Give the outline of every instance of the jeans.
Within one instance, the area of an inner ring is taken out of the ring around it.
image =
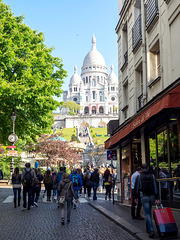
[[[32,186],[23,186],[23,207],[26,208],[26,196],[28,192],[28,208],[29,210],[32,202]]]
[[[152,221],[151,212],[152,205],[154,204],[155,200],[154,196],[142,196],[141,198],[141,202],[143,206],[146,218],[146,228],[148,232],[153,232],[154,230]]]
[[[98,183],[94,182],[92,182],[93,194],[93,199],[94,201],[97,200],[97,196],[96,196],[98,185],[99,187]]]
[[[111,198],[111,187],[113,186],[109,185],[105,185],[106,192],[105,195],[109,197],[110,200]]]
[[[18,199],[22,198],[21,197],[21,188],[13,188],[14,198],[15,199],[17,199],[17,191],[18,193]]]
[[[32,192],[32,207],[34,204],[35,201],[37,203],[39,198],[40,192],[40,186],[34,186]]]
[[[61,207],[61,218],[65,218],[65,210],[67,204],[67,220],[70,220],[71,208],[71,199],[66,199],[65,202]]]

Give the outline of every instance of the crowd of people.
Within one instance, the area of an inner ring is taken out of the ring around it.
[[[24,168],[21,174],[18,167],[15,168],[12,177],[12,182],[14,197],[14,208],[19,207],[21,203],[21,189],[23,185],[23,206],[22,211],[29,210],[33,207],[39,207],[38,202],[41,191],[42,182],[44,183],[45,189],[42,196],[44,199],[46,195],[47,202],[52,202],[50,201],[58,202],[58,206],[61,210],[62,225],[65,223],[65,209],[67,209],[67,222],[70,223],[70,216],[71,208],[76,209],[77,205],[78,198],[83,195],[90,202],[91,193],[93,192],[93,201],[97,201],[97,193],[98,189],[101,190],[100,187],[105,188],[105,200],[109,199],[111,202],[111,192],[114,174],[110,171],[111,169],[107,168],[103,169],[102,168],[100,172],[98,168],[91,169],[88,167],[83,170],[74,168],[70,173],[69,170],[67,174],[66,167],[60,167],[58,172],[55,170],[48,167],[47,171],[43,175],[39,168],[32,169],[30,163],[26,163]],[[64,197],[64,203],[61,202]]]

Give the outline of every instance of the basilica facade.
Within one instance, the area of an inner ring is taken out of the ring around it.
[[[65,102],[69,101],[73,101],[80,105],[82,108],[78,113],[82,115],[116,115],[118,112],[118,79],[114,73],[113,64],[111,67],[111,71],[109,75],[108,75],[106,66],[105,61],[103,57],[96,47],[96,39],[93,34],[92,41],[92,48],[89,53],[85,56],[81,70],[81,75],[78,74],[78,70],[76,64],[74,68],[74,73],[70,80],[69,87],[68,91],[63,91],[63,101]]]

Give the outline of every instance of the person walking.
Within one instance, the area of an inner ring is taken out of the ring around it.
[[[106,190],[105,195],[105,199],[106,201],[108,196],[109,197],[109,201],[111,201],[111,195],[112,181],[112,176],[108,168],[105,170],[103,177],[104,179],[104,185]]]
[[[95,168],[93,173],[92,173],[90,178],[92,189],[93,187],[93,201],[97,200],[97,195],[96,197],[98,186],[99,188],[99,175],[98,168]]]
[[[76,193],[75,193],[72,181],[70,181],[68,173],[63,173],[62,177],[62,181],[60,181],[58,188],[58,194],[60,197],[63,196],[65,197],[65,203],[63,204],[61,204],[61,215],[62,225],[64,225],[65,221],[65,209],[67,209],[67,222],[70,223],[71,207],[71,200],[73,196],[75,198],[75,202],[77,205],[77,200],[78,198]]]
[[[20,206],[21,196],[21,174],[19,173],[19,169],[17,166],[14,170],[14,172],[12,176],[12,184],[13,188],[14,200],[14,208],[16,208],[17,206],[17,194],[18,196],[18,208]]]
[[[89,168],[88,168],[84,175],[85,185],[85,187],[87,190],[88,201],[90,201],[91,193],[91,179],[90,181],[91,176],[91,172],[89,170]]]
[[[49,201],[50,203],[51,199],[51,193],[53,181],[53,179],[51,175],[51,171],[48,169],[45,176],[44,177],[44,181],[45,189],[47,192],[47,201]]]
[[[70,181],[72,181],[73,185],[74,191],[78,199],[78,194],[80,190],[80,189],[82,186],[82,181],[80,176],[77,172],[76,168],[74,168],[73,171],[69,176]],[[74,209],[76,209],[76,206],[73,202],[73,196],[72,199],[71,203]]]
[[[53,183],[52,188],[53,186],[53,201],[56,202],[57,198],[57,185],[55,180],[56,180],[57,171],[53,169],[52,168],[52,173]]]
[[[133,219],[135,219],[144,220],[144,219],[140,214],[141,209],[142,205],[141,203],[140,194],[138,196],[138,200],[136,214],[135,213],[136,202],[135,201],[135,195],[134,188],[137,176],[140,175],[141,171],[142,173],[142,170],[140,166],[138,168],[137,166],[136,172],[133,173],[131,177],[131,181],[132,197],[131,213],[132,220]]]
[[[36,179],[33,186],[32,191],[32,206],[36,205],[34,206],[38,207],[38,201],[40,194],[41,186],[41,182],[43,179],[42,175],[39,173],[38,169],[35,169]]]
[[[150,173],[148,168],[147,164],[142,164],[142,171],[140,175],[138,175],[136,179],[134,191],[135,191],[135,202],[138,203],[138,197],[140,193],[141,202],[143,206],[146,218],[146,230],[148,234],[149,238],[154,238],[155,235],[152,221],[151,212],[152,206],[155,202],[155,204],[159,204],[157,187],[154,175]]]
[[[0,180],[3,180],[3,172],[0,168]]]
[[[26,163],[25,166],[26,168],[22,170],[22,176],[21,178],[23,186],[23,209],[21,210],[26,210],[26,196],[28,193],[28,206],[27,210],[30,210],[31,205],[32,201],[32,191],[33,183],[35,182],[36,178],[35,171],[31,168],[31,164],[30,163]]]

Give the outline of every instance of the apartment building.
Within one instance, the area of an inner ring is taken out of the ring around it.
[[[178,164],[180,165],[180,0],[119,0],[119,20],[116,27],[116,31],[118,38],[118,61],[119,117],[119,126],[112,132],[110,137],[105,143],[106,149],[116,149],[118,158],[117,170],[118,174],[118,198],[121,202],[130,203],[131,199],[130,179],[137,166],[143,163],[147,163],[157,179],[159,179],[159,172],[163,169],[166,173],[168,180],[168,186],[166,199],[163,199],[166,205],[180,207],[180,189],[177,188],[178,184],[175,170]],[[162,180],[158,180],[160,188]]]

